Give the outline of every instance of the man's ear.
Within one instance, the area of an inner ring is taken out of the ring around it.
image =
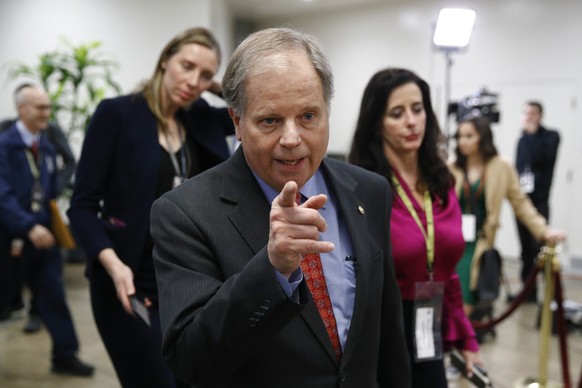
[[[240,116],[236,115],[233,109],[229,107],[228,112],[234,124],[236,137],[238,141],[241,141],[240,126]]]

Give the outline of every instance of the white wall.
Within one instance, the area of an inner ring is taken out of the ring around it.
[[[142,81],[151,75],[160,52],[165,44],[177,33],[186,28],[196,26],[211,27],[211,0],[174,0],[168,1],[146,0],[2,0],[0,4],[0,100],[0,118],[15,115],[12,100],[12,91],[18,82],[7,82],[6,66],[14,60],[23,61],[29,64],[36,64],[38,55],[43,52],[55,49],[60,42],[59,37],[64,36],[74,44],[85,43],[96,40],[102,42],[102,51],[109,53],[120,65],[119,71],[115,74],[115,78],[121,85],[124,93],[131,91]],[[221,26],[222,36],[228,34],[225,29]]]
[[[36,65],[40,53],[55,49],[61,45],[61,36],[76,45],[93,41],[102,41],[101,51],[118,63],[120,67],[113,78],[121,85],[123,93],[131,92],[143,81],[151,76],[160,53],[165,44],[180,31],[190,27],[201,26],[211,28],[223,47],[224,57],[219,72],[222,72],[232,48],[229,13],[222,0],[171,0],[167,1],[145,0],[53,0],[49,2],[42,0],[5,0],[0,2],[0,119],[16,116],[12,98],[12,90],[23,80],[10,81],[7,76],[8,67],[16,61],[22,61],[30,65]],[[76,133],[69,138],[73,151],[78,157],[82,144],[82,133]],[[211,103],[221,103],[209,97]]]
[[[582,113],[578,105],[582,98],[582,52],[579,47],[582,36],[582,2],[574,0],[526,0],[446,1],[415,0],[385,3],[325,14],[307,14],[281,19],[261,21],[262,27],[290,24],[317,36],[322,42],[332,63],[336,79],[336,96],[332,104],[330,152],[348,152],[362,94],[367,82],[376,71],[389,66],[407,67],[417,72],[431,84],[435,106],[441,120],[444,115],[443,93],[445,73],[444,56],[431,50],[432,27],[442,7],[469,7],[478,12],[470,48],[465,52],[453,56],[451,100],[459,100],[486,85],[489,90],[500,93],[501,122],[494,127],[496,142],[502,155],[513,162],[519,131],[521,105],[528,98],[538,98],[545,104],[545,124],[559,129],[562,137],[551,201],[552,214],[551,225],[567,230],[570,238],[561,257],[567,266],[572,255],[582,259],[582,227],[577,219],[582,213],[582,206],[577,199],[582,198],[582,172],[574,167],[582,164],[582,136],[577,128],[582,122]],[[517,257],[519,245],[512,213],[508,206],[503,210],[502,225],[498,238],[498,245],[505,255]]]
[[[221,78],[229,58],[234,49],[233,44],[234,46],[233,38],[234,40],[233,26],[231,22],[232,15],[224,0],[213,0],[211,3],[210,26],[221,46],[222,54],[222,61],[220,69],[217,75],[217,79]]]

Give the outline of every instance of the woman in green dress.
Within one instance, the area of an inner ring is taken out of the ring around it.
[[[464,179],[462,190],[459,196],[459,200],[464,219],[469,221],[465,221],[465,225],[469,223],[470,226],[475,225],[475,231],[465,232],[465,236],[469,232],[472,237],[465,237],[465,249],[463,255],[456,268],[462,287],[463,301],[465,305],[465,311],[467,314],[467,305],[473,306],[476,302],[474,294],[470,289],[470,273],[471,265],[476,246],[476,233],[482,229],[485,212],[485,195],[484,191],[485,175],[479,176],[476,181],[471,181]]]
[[[456,159],[449,167],[455,178],[456,191],[463,213],[463,232],[466,243],[466,248],[457,268],[462,288],[465,313],[470,316],[475,306],[474,293],[479,273],[479,260],[484,250],[494,247],[496,232],[498,228],[501,206],[504,199],[508,200],[516,216],[538,240],[557,242],[565,239],[564,232],[549,228],[544,217],[539,214],[527,195],[521,190],[518,177],[512,165],[499,157],[493,142],[493,136],[488,120],[482,117],[472,117],[460,122],[455,136],[457,144],[455,149]]]

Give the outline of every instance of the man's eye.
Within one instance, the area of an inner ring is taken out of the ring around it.
[[[312,112],[308,112],[303,115],[304,120],[309,121],[315,119],[316,115]]]
[[[276,119],[274,118],[266,118],[262,120],[263,122],[264,123],[268,125],[272,125],[276,123]]]

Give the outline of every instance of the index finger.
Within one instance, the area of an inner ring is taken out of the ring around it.
[[[296,204],[296,196],[298,192],[298,187],[295,181],[290,181],[286,183],[281,192],[273,201],[273,203],[281,207],[294,207]]]

